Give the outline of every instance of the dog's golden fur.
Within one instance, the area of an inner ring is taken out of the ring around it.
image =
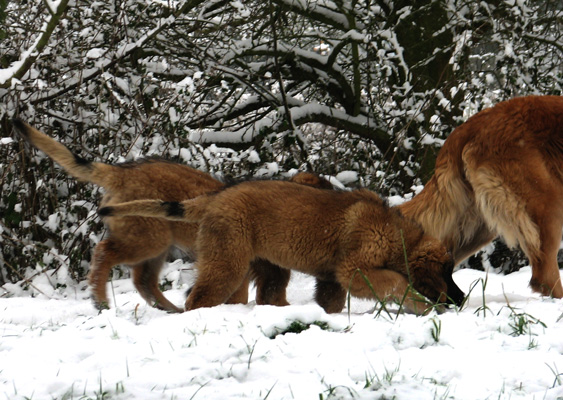
[[[62,144],[20,120],[14,120],[14,125],[24,138],[59,164],[71,175],[82,181],[93,183],[104,188],[106,192],[101,202],[102,206],[140,199],[164,199],[170,201],[180,201],[222,189],[225,185],[207,174],[184,165],[164,161],[148,160],[113,165],[85,160],[77,156]],[[109,218],[105,220],[109,229],[109,236],[96,245],[90,267],[89,280],[95,304],[99,308],[107,308],[109,303],[106,288],[108,278],[112,267],[119,264],[131,266],[134,285],[145,300],[159,308],[172,312],[183,311],[167,300],[158,287],[159,273],[172,245],[193,251],[198,228],[197,224],[138,217],[120,218]],[[264,261],[253,262],[250,278],[254,279],[257,287],[256,300],[258,304],[286,305],[285,289],[290,279],[290,272]],[[331,187],[329,182],[313,174],[300,173],[291,178],[295,182],[322,187]],[[232,303],[246,303],[248,299],[248,279],[228,301]]]
[[[443,241],[458,263],[475,252],[498,235],[503,236],[509,246],[519,245],[528,257],[532,267],[531,288],[539,293],[559,298],[563,297],[563,291],[556,257],[560,245],[563,222],[563,96],[531,96],[512,99],[480,112],[459,127],[448,137],[438,155],[434,175],[419,195],[400,206],[401,211],[421,224],[426,233]]]
[[[247,275],[250,261],[260,258],[285,268],[298,270],[317,277],[316,301],[328,312],[338,312],[342,310],[348,288],[352,295],[363,298],[375,298],[400,297],[406,293],[411,278],[414,288],[433,302],[453,301],[458,304],[463,300],[463,294],[452,279],[453,262],[450,255],[440,241],[424,234],[420,226],[412,220],[403,217],[398,210],[389,208],[379,196],[366,190],[347,192],[329,191],[281,181],[257,181],[241,183],[217,193],[178,203],[143,200],[102,208],[99,214],[112,216],[135,215],[152,216],[200,223],[197,241],[198,278],[186,302],[186,310],[221,304],[236,292]],[[421,312],[421,306],[414,298],[408,297],[407,306],[411,311]],[[372,284],[372,289],[366,284],[365,277]]]

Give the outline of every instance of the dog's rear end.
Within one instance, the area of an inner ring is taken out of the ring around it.
[[[402,213],[419,221],[427,233],[443,241],[452,252],[457,264],[499,235],[503,236],[510,246],[519,245],[526,254],[532,266],[531,286],[534,291],[559,298],[563,297],[563,289],[556,257],[560,245],[563,222],[563,96],[530,96],[507,101],[478,113],[455,130],[446,141],[437,158],[435,174],[418,196],[401,206]]]
[[[66,146],[20,120],[15,118],[13,125],[24,138],[47,155],[77,179],[104,187],[106,192],[100,206],[110,206],[114,204],[142,199],[161,199],[171,202],[177,202],[222,190],[224,184],[207,174],[184,165],[159,160],[144,160],[113,165],[87,160],[71,152]],[[109,236],[97,244],[94,250],[89,275],[89,281],[96,306],[101,309],[108,307],[107,282],[113,265],[124,264],[130,266],[135,287],[148,303],[170,312],[183,311],[165,298],[158,285],[160,272],[171,247],[176,246],[194,252],[198,228],[198,224],[130,216],[121,218],[107,217],[105,221],[109,229]],[[228,303],[247,303],[249,279],[256,280],[258,304],[287,305],[285,292],[290,276],[290,272],[264,260],[257,260],[252,264],[251,275],[230,299]],[[325,188],[333,187],[328,181],[312,173],[297,173],[290,180],[301,184]]]
[[[158,286],[159,274],[170,248],[175,245],[193,250],[197,233],[197,225],[180,222],[173,222],[147,218],[127,217],[125,218],[109,218],[105,221],[109,228],[109,235],[96,245],[90,266],[89,279],[94,301],[98,309],[107,308],[109,303],[106,286],[112,266],[124,264],[131,266],[134,285],[144,299],[159,308],[172,312],[183,311],[165,298]],[[23,137],[59,164],[71,175],[82,181],[94,183],[107,189],[101,205],[109,205],[121,202],[147,198],[160,198],[171,201],[180,201],[221,189],[224,184],[209,175],[189,167],[164,161],[149,160],[113,165],[88,161],[74,154],[64,145],[20,120],[14,120],[14,125]]]

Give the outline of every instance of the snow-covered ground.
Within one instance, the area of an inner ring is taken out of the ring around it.
[[[174,315],[155,310],[144,303],[128,279],[113,281],[115,308],[99,313],[93,308],[86,291],[68,287],[64,293],[42,290],[45,294],[32,297],[25,293],[9,298],[0,298],[0,398],[17,399],[308,399],[563,399],[563,321],[559,322],[563,309],[563,301],[539,297],[529,291],[530,268],[507,276],[470,270],[457,271],[453,278],[466,293],[473,287],[468,304],[461,310],[420,317],[372,312],[374,303],[354,299],[349,309],[335,315],[326,315],[312,300],[314,281],[305,275],[294,274],[287,294],[292,306],[281,308],[254,305],[226,305]],[[182,304],[187,282],[165,293],[173,302]],[[300,333],[278,334],[295,321],[313,325]],[[167,271],[174,276],[180,265],[175,262]]]

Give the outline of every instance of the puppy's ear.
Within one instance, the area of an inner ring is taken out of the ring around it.
[[[409,267],[413,286],[422,294],[435,303],[462,305],[465,298],[465,294],[457,285],[453,279],[452,275],[454,267],[454,263],[451,255],[444,250],[443,246],[433,247],[435,248],[425,246],[424,251],[419,254],[414,260]]]
[[[414,288],[433,302],[442,303],[446,303],[448,299],[448,284],[444,278],[449,274],[451,276],[453,262],[451,256],[447,251],[444,245],[436,239],[428,236],[423,236],[416,247],[412,251],[409,258],[409,272]]]
[[[442,269],[442,265],[425,257],[420,257],[410,263],[409,267],[410,277],[414,288],[431,301],[435,303],[446,303],[447,299],[448,286],[443,278]]]

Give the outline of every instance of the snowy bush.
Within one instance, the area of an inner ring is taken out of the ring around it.
[[[41,153],[25,151],[23,143],[12,135],[10,118],[20,116],[86,157],[110,163],[155,155],[224,176],[278,175],[295,168],[334,176],[344,171],[355,171],[357,179],[351,185],[366,186],[386,195],[403,195],[430,177],[435,156],[447,135],[470,115],[501,100],[525,94],[561,94],[563,39],[561,4],[553,1],[503,1],[421,0],[414,7],[410,1],[329,1],[301,2],[274,0],[264,2],[127,0],[106,2],[77,0],[0,2],[0,113],[1,225],[0,282],[29,282],[39,264],[42,271],[56,269],[64,261],[44,254],[64,254],[69,276],[78,281],[85,276],[92,246],[103,236],[103,227],[95,215],[100,189],[71,179]]]

